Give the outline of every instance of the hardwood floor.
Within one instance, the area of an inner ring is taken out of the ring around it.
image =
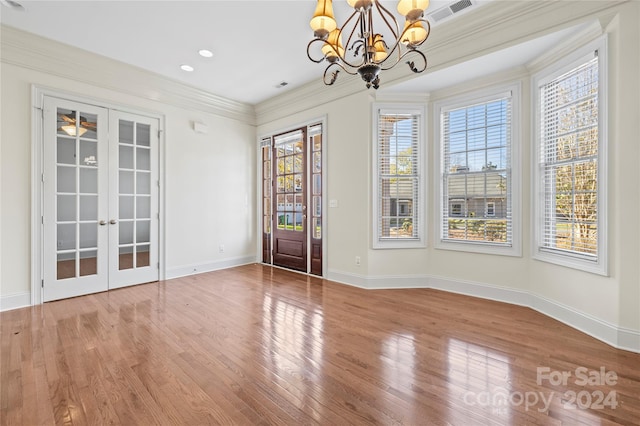
[[[1,313],[0,410],[1,424],[86,424],[163,425],[167,424],[284,425],[323,424],[438,425],[506,424],[587,425],[640,424],[640,355],[616,349],[530,309],[427,289],[368,291],[261,265],[247,266],[117,290]]]

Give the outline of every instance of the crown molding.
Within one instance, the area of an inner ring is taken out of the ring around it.
[[[560,43],[551,50],[531,61],[525,65],[530,73],[534,74],[552,64],[576,50],[576,46],[584,45],[600,36],[604,33],[604,29],[601,25],[600,21],[593,21],[580,32],[569,37]]]
[[[494,1],[466,13],[457,19],[445,22],[436,27],[421,50],[428,59],[429,66],[423,75],[478,57],[507,48],[555,31],[587,22],[591,19],[600,19],[603,11],[610,10],[615,13],[621,5],[631,0],[614,0],[580,1],[579,7],[572,0],[546,1],[524,1]],[[356,76],[350,76],[343,72],[334,85],[327,87],[319,80],[267,100],[256,105],[256,124],[261,125],[288,115],[325,104],[353,94],[365,91],[364,83]],[[382,85],[387,86],[406,81],[418,76],[404,66],[398,66],[381,74]]]
[[[217,115],[255,125],[255,111],[253,106],[221,97],[152,72],[77,48],[4,25],[0,25],[0,38],[1,62],[115,91],[133,95],[149,100]]]

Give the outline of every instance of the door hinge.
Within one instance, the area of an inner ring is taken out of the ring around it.
[[[42,173],[41,176],[41,182],[44,183],[45,181],[44,173]]]
[[[41,282],[41,288],[44,288],[44,279],[42,279]]]
[[[159,269],[160,263],[159,265],[159,261],[156,266],[157,266],[157,269]]]
[[[44,224],[44,218],[45,217],[41,216],[41,224]]]

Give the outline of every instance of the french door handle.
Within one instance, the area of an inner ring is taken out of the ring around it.
[[[104,220],[100,220],[99,223],[100,226],[104,226],[108,223]]]
[[[112,219],[108,222],[113,225],[117,223],[118,222],[114,219]]]

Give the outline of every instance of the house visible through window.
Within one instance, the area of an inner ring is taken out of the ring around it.
[[[421,201],[422,184],[420,154],[420,142],[423,113],[421,109],[414,110],[403,107],[377,109],[375,118],[376,122],[376,148],[375,169],[376,185],[374,189],[376,198],[375,221],[375,240],[374,247],[401,247],[407,244],[422,244]]]
[[[511,206],[512,92],[483,98],[479,101],[462,102],[450,107],[445,106],[440,110],[442,182],[441,238],[443,242],[488,243],[508,246],[512,245],[512,213]]]

